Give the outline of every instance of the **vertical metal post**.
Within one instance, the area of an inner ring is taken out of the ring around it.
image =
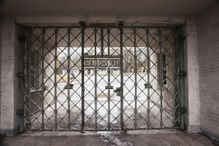
[[[28,63],[27,65],[28,59],[27,59],[28,57],[27,50],[29,42],[27,33],[29,31],[25,30],[25,38],[24,53],[24,84],[25,82],[24,86],[25,90],[24,91],[24,125],[26,130],[28,130],[28,116],[29,112],[28,108],[29,110],[28,100],[29,96],[27,95],[29,95],[28,80]]]
[[[150,52],[149,48],[150,49],[149,34],[149,28],[147,28],[146,31],[146,43],[147,49],[146,47],[147,51],[147,82],[150,83]],[[147,88],[147,107],[148,105],[147,110],[147,128],[149,129],[151,128],[150,121],[150,104],[151,100],[150,97],[151,99],[150,94],[150,88]]]
[[[187,89],[186,87],[185,89],[185,76],[183,72],[186,70],[185,63],[184,57],[185,59],[184,44],[185,38],[186,38],[184,33],[185,33],[182,27],[179,27],[178,30],[178,41],[177,39],[178,49],[177,47],[178,51],[178,73],[179,89],[177,90],[181,90],[179,92],[178,100],[179,108],[178,113],[180,117],[180,125],[179,125],[182,130],[186,129],[187,124],[188,120],[187,122],[186,115],[187,115],[184,110],[185,110],[187,106],[187,101],[188,103],[185,93]],[[183,74],[179,73],[182,72]]]
[[[125,131],[124,127],[123,118],[123,24],[125,24],[121,21],[119,22],[120,38],[120,71],[121,85],[120,100],[121,104],[120,111],[120,118],[121,130],[124,131]]]
[[[159,74],[159,78],[160,94],[160,127],[163,128],[163,78],[162,80],[163,76],[163,70],[162,55],[162,32],[160,28],[158,29],[158,33],[159,41],[158,39],[159,43],[159,58],[158,58],[159,60],[159,64],[158,68]]]
[[[110,92],[110,88],[108,88],[108,130],[110,130],[110,116],[111,112],[109,111],[111,110],[110,107],[110,96],[111,98]],[[110,30],[111,29],[107,28],[107,40],[108,38],[107,42],[108,52],[108,56],[110,56]],[[107,84],[108,87],[111,86],[110,79],[110,66],[108,66],[108,86]],[[108,63],[110,61],[108,57]]]
[[[57,115],[57,50],[58,44],[57,40],[58,32],[58,28],[55,28],[55,43],[54,48],[55,52],[54,59],[54,94],[55,108],[55,112],[54,110],[55,114],[55,131],[56,131],[58,126]]]
[[[67,52],[68,50],[68,55],[67,60],[68,58],[67,63],[67,70],[68,76],[67,83],[69,87],[70,85],[70,70],[71,72],[70,65],[70,58],[71,60],[70,52],[70,48],[71,44],[70,39],[71,29],[72,28],[68,27],[68,33],[67,31],[68,35],[67,34],[68,40],[67,45],[68,49]],[[67,112],[68,116],[68,129],[69,131],[71,126],[70,121],[70,98],[71,100],[70,94],[70,90],[68,87],[67,92],[67,96],[68,108]]]
[[[42,114],[42,123],[41,128],[42,126],[42,131],[44,131],[44,116],[45,112],[44,107],[44,103],[45,99],[44,94],[45,87],[44,82],[44,72],[45,74],[44,65],[44,56],[45,42],[45,28],[43,28],[42,33],[42,46],[41,51],[42,49],[41,60],[41,74],[42,74],[41,78],[41,82],[42,96],[43,97],[42,108],[41,112]]]
[[[82,110],[81,113],[82,119],[81,128],[81,132],[84,132],[85,121],[84,117],[85,119],[84,114],[85,113],[84,109],[85,111],[84,106],[84,90],[85,92],[84,85],[84,45],[85,41],[84,40],[84,36],[85,24],[84,22],[80,22],[81,28],[81,56],[82,54],[81,61],[81,79],[82,77],[81,86],[81,102],[82,100],[81,107],[82,105],[81,110]]]
[[[95,85],[94,89],[95,87],[95,130],[97,130],[97,59],[96,59],[95,60],[95,80],[94,87]],[[95,26],[94,30],[95,28],[94,32],[95,30],[94,34],[95,32],[94,36],[95,34],[94,38],[94,42],[95,52],[95,59],[96,57],[97,55],[97,29]]]
[[[136,49],[137,45],[136,38],[136,28],[133,29],[134,37],[134,73],[135,77],[134,81],[135,79],[134,83],[135,81],[134,86],[135,90],[135,94],[134,97],[135,95],[134,99],[135,101],[134,114],[135,119],[134,120],[134,129],[138,128],[137,127],[137,56]]]
[[[178,57],[179,59],[178,54],[178,44],[177,41],[179,40],[175,38],[179,38],[177,36],[177,29],[174,29],[173,38],[174,36],[174,45],[173,52],[174,58],[173,56],[174,60],[173,66],[174,72],[174,76],[173,81],[174,79],[173,88],[174,99],[173,110],[174,113],[173,117],[174,121],[173,123],[173,127],[177,127],[178,123],[178,121],[179,121],[177,117],[178,117],[177,109],[178,101],[178,88],[179,90],[178,86],[179,88],[178,83],[178,59],[179,61]]]
[[[33,66],[32,67],[33,63],[32,57],[33,53],[33,45],[32,47],[33,43],[31,39],[30,40],[31,43],[30,44],[29,53],[28,51],[29,57],[28,55],[29,68],[28,77],[29,75],[28,79],[29,89],[29,99],[30,99],[32,94],[31,95],[31,91],[30,91],[33,85],[34,79],[32,78]],[[32,114],[30,113],[30,109],[29,112],[29,118],[28,116],[29,120],[28,118],[30,124],[29,125],[30,130],[32,130],[31,116]],[[31,101],[32,100],[28,100],[29,104],[28,102],[29,106],[31,105]],[[31,34],[31,38],[33,34],[33,33],[32,31]]]
[[[30,92],[31,86],[30,88],[31,84],[31,76],[30,72],[31,66],[31,59],[30,55],[32,43],[31,40],[32,42],[32,29],[26,31],[26,35],[27,41],[25,47],[25,82],[26,94],[25,98],[26,110],[26,118],[25,116],[27,123],[26,128],[28,129],[26,130],[31,130],[31,121],[30,106],[30,102],[31,90]]]

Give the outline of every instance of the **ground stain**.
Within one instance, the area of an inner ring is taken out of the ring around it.
[[[99,132],[98,135],[101,140],[102,141],[109,144],[109,146],[133,146],[135,145],[131,142],[122,140],[115,135],[109,132]]]

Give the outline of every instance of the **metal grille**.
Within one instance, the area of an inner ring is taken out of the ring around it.
[[[182,120],[182,97],[181,97],[183,89],[180,83],[180,60],[178,56],[179,48],[176,29],[173,27],[145,27],[125,26],[121,23],[118,25],[98,25],[100,24],[86,25],[82,22],[80,25],[59,27],[31,27],[26,30],[25,61],[25,100],[24,98],[25,124],[26,130],[39,131],[47,131],[51,130],[60,131],[85,131],[92,130],[96,131],[107,130],[150,129],[179,128]]]

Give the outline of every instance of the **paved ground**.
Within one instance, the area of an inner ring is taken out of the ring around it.
[[[121,134],[101,133],[97,133],[99,134],[91,135],[75,135],[49,136],[23,136],[9,137],[4,140],[1,144],[1,146],[217,146],[210,141],[210,140],[203,136],[199,134],[189,134],[191,135],[180,133],[174,133],[152,134]]]

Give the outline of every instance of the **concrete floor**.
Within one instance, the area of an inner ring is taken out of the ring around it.
[[[101,133],[96,133],[98,134],[84,135],[81,134],[77,135],[62,135],[56,136],[52,135],[36,136],[31,135],[27,136],[28,135],[22,135],[14,137],[8,137],[4,140],[1,142],[1,146],[217,146],[211,142],[209,139],[199,134],[192,134],[176,133],[144,134],[123,134]]]

